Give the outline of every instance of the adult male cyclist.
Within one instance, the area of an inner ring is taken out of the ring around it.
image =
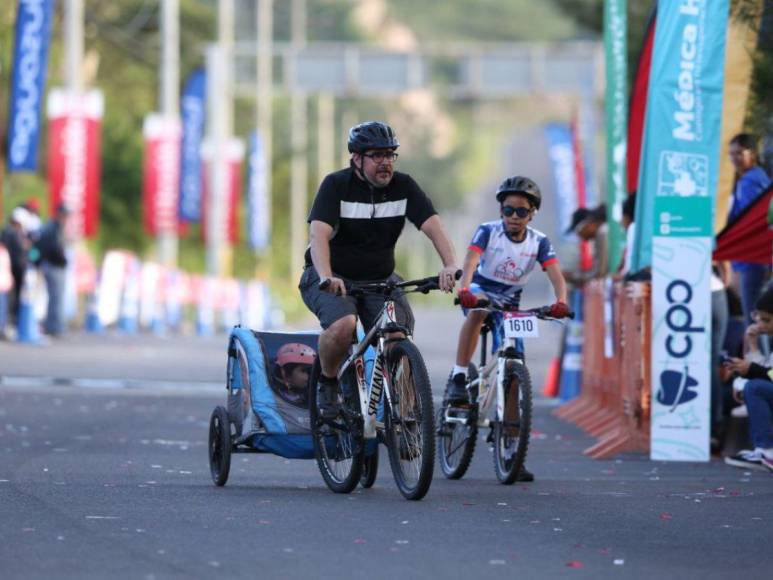
[[[439,277],[441,291],[449,292],[454,288],[457,268],[454,249],[429,198],[409,175],[394,170],[399,142],[392,128],[382,122],[370,121],[351,127],[348,137],[348,150],[351,154],[350,166],[325,177],[316,195],[308,220],[310,224],[310,244],[305,256],[305,267],[299,286],[304,303],[317,316],[323,329],[319,342],[319,354],[322,371],[318,385],[318,406],[323,417],[334,418],[338,412],[336,374],[346,355],[356,326],[356,314],[367,331],[373,325],[385,299],[380,296],[368,296],[356,299],[346,294],[345,282],[400,280],[395,273],[394,248],[407,218],[431,240],[443,264]],[[405,297],[394,297],[397,320],[406,328],[413,328],[413,315]],[[319,289],[320,281],[330,282],[325,290]]]

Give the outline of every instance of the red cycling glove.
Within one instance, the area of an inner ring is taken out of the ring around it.
[[[465,308],[475,308],[478,303],[478,297],[467,288],[463,288],[458,292],[458,297],[460,305]]]
[[[551,305],[548,311],[548,315],[554,318],[562,318],[566,317],[570,315],[571,311],[568,305],[562,301],[558,301]]]

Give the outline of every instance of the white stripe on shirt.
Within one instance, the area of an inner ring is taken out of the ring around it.
[[[340,218],[359,219],[384,218],[406,216],[407,199],[402,200],[372,204],[368,203],[340,201]]]

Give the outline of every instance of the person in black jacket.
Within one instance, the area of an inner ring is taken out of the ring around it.
[[[11,273],[13,280],[13,285],[9,307],[10,317],[10,323],[17,324],[21,293],[28,262],[27,257],[29,249],[29,244],[24,229],[24,208],[16,208],[11,214],[7,225],[0,233],[0,241],[7,249],[11,265]]]
[[[66,206],[60,205],[53,216],[41,230],[38,242],[41,269],[44,275],[48,294],[48,304],[44,327],[45,333],[52,336],[60,336],[64,330],[63,308],[65,279],[67,260],[64,236],[65,224],[70,212]]]

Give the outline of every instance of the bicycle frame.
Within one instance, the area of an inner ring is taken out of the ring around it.
[[[365,439],[373,439],[377,437],[377,430],[383,427],[383,423],[377,421],[377,414],[379,402],[383,394],[385,398],[385,403],[391,407],[391,391],[388,378],[384,371],[384,358],[386,335],[392,332],[403,332],[407,339],[410,335],[407,329],[402,327],[397,323],[394,302],[391,298],[385,301],[376,323],[359,343],[355,344],[350,355],[342,364],[338,373],[338,380],[341,381],[344,375],[354,363],[355,374],[359,396],[361,413],[364,423],[363,427]],[[370,385],[366,381],[362,356],[370,345],[375,345],[376,353]]]
[[[496,413],[495,418],[499,422],[504,416],[504,406],[505,402],[504,391],[505,368],[508,360],[513,360],[520,364],[525,364],[523,359],[508,353],[514,351],[516,347],[516,339],[504,338],[501,346],[487,363],[486,356],[487,347],[484,333],[481,348],[481,359],[478,378],[471,382],[469,386],[478,388],[478,399],[480,406],[478,417],[478,426],[489,426],[488,412],[492,405],[491,396],[491,374],[496,372],[494,393],[496,397],[495,404]]]

